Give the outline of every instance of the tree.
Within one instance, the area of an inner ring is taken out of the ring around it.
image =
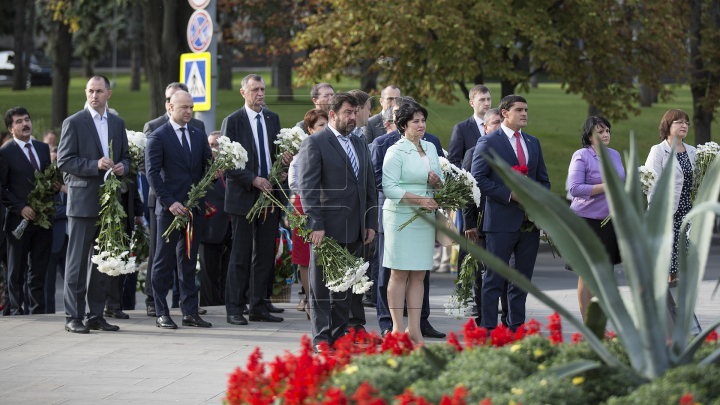
[[[75,46],[74,55],[81,58],[83,65],[83,77],[90,77],[94,76],[94,65],[98,58],[112,49],[113,38],[111,34],[115,27],[119,31],[124,29],[127,24],[122,14],[118,14],[117,21],[112,17],[116,3],[99,0],[85,0],[75,3],[70,11],[77,22],[77,28],[73,33],[73,42]]]
[[[27,4],[27,0],[16,0],[14,34],[14,56],[13,61],[14,65],[13,80],[13,90],[24,90],[27,88],[28,72],[25,71],[24,59],[30,55],[26,55],[26,26]]]
[[[711,141],[711,125],[720,100],[720,0],[690,0],[689,46],[690,50],[690,83],[693,100],[693,120],[696,144],[701,144]]]
[[[131,51],[131,78],[129,90],[132,91],[139,91],[141,86],[141,72],[142,38],[142,21],[143,19],[141,7],[136,4],[130,10],[131,14],[131,18],[129,18],[129,25],[128,30],[130,35],[129,39]]]

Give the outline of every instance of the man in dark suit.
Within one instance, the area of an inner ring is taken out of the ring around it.
[[[305,213],[308,217],[307,227],[313,230],[309,237],[312,243],[309,272],[309,292],[313,345],[316,352],[320,350],[320,343],[325,342],[331,346],[339,338],[347,333],[352,295],[352,289],[338,293],[331,293],[324,283],[322,267],[318,265],[314,247],[322,245],[324,236],[332,238],[357,257],[362,257],[362,249],[364,245],[372,242],[377,228],[377,193],[373,176],[373,169],[367,145],[358,137],[349,136],[355,126],[358,103],[355,97],[347,93],[336,93],[330,100],[329,124],[325,129],[306,138],[300,147],[298,168],[299,189]],[[358,318],[359,314],[353,307],[353,315]],[[364,311],[361,304],[357,311]]]
[[[154,255],[156,243],[156,226],[157,222],[155,214],[156,198],[154,191],[149,187],[146,203],[149,209],[149,220],[150,226],[149,243],[150,247],[149,252],[149,259],[146,274],[146,280],[151,280],[152,274],[152,259]],[[173,82],[166,87],[165,96],[165,103],[166,113],[146,123],[143,129],[144,134],[148,136],[157,129],[168,121],[170,117],[169,113],[170,99],[174,93],[180,90],[188,92],[187,86],[183,83],[177,82]],[[152,284],[147,281],[145,285],[146,303],[146,311],[148,316],[156,317],[156,313],[152,288]],[[205,133],[205,129],[204,122],[195,118],[191,118],[189,125]]]
[[[248,153],[248,160],[245,169],[226,171],[227,183],[225,199],[225,210],[231,217],[233,243],[226,283],[225,303],[228,323],[235,325],[246,325],[247,321],[242,314],[245,304],[249,306],[249,317],[251,321],[281,322],[283,318],[271,315],[267,307],[273,308],[266,299],[269,281],[274,268],[275,242],[278,232],[280,209],[273,207],[267,207],[266,212],[259,218],[250,221],[246,217],[262,191],[272,192],[272,184],[266,179],[277,156],[277,147],[274,143],[280,130],[280,124],[278,115],[264,108],[265,84],[261,76],[252,74],[243,78],[240,91],[245,100],[245,106],[225,118],[222,124],[221,133],[232,141],[239,142]],[[283,164],[289,165],[293,156],[286,152],[282,159]],[[246,287],[249,302],[245,302]]]
[[[488,163],[486,159],[494,152],[510,166],[527,166],[528,172],[527,177],[540,183],[549,189],[550,184],[539,140],[521,130],[527,126],[527,102],[522,96],[510,95],[503,98],[499,107],[504,119],[499,129],[479,139],[473,156],[472,173],[476,179],[481,192],[486,198],[483,221],[483,230],[486,236],[487,250],[508,263],[513,253],[515,258],[515,268],[531,280],[539,245],[539,232],[536,227],[527,233],[520,230],[524,222],[525,212],[519,208],[516,196],[504,183],[498,174]],[[488,267],[483,280],[481,306],[481,326],[491,330],[497,326],[497,302],[502,293],[505,279]],[[508,300],[508,327],[515,331],[525,321],[525,308],[527,293],[509,283],[507,292]]]
[[[63,121],[62,133],[58,149],[58,168],[64,172],[65,183],[68,187],[66,214],[68,218],[68,252],[67,256],[64,299],[67,318],[66,331],[77,333],[88,333],[89,329],[109,331],[118,331],[119,327],[107,323],[103,316],[107,275],[99,272],[96,265],[89,261],[94,252],[95,240],[100,232],[97,223],[100,213],[99,190],[107,170],[112,170],[116,176],[122,176],[130,170],[130,160],[127,136],[123,119],[107,112],[107,101],[112,93],[108,79],[103,76],[95,76],[88,81],[85,91],[88,103],[88,107]],[[85,310],[86,293],[89,310],[86,317]]]
[[[491,94],[489,88],[481,84],[473,86],[469,92],[469,103],[474,112],[470,118],[455,125],[453,129],[448,150],[448,160],[453,164],[460,167],[464,156],[467,150],[476,145],[478,138],[486,134],[484,127],[484,118],[485,114],[491,107]]]
[[[319,83],[313,86],[310,92],[311,97],[315,108],[325,111],[327,113],[329,110],[329,99],[333,96],[334,90],[331,84],[322,82],[324,83]],[[304,124],[304,120],[302,120],[296,124],[296,127],[300,128],[307,133],[307,131]]]
[[[176,330],[177,326],[171,318],[166,296],[173,278],[173,271],[177,266],[180,291],[183,326],[210,327],[211,324],[203,320],[198,313],[198,291],[195,281],[195,273],[199,243],[192,243],[193,235],[202,235],[204,228],[205,201],[201,198],[197,209],[192,210],[192,234],[189,239],[192,246],[188,246],[184,231],[172,230],[167,241],[162,236],[168,229],[176,216],[189,214],[183,205],[193,184],[199,183],[212,157],[211,152],[204,133],[188,124],[192,115],[194,105],[192,95],[181,90],[174,93],[170,100],[170,120],[151,134],[147,140],[145,161],[149,182],[157,197],[155,212],[157,219],[156,249],[153,261],[152,287],[157,316],[156,327]]]
[[[201,272],[200,295],[200,304],[204,306],[225,305],[225,292],[226,280],[232,246],[232,229],[230,225],[230,216],[225,210],[224,202],[225,198],[226,181],[223,177],[225,173],[218,173],[218,177],[205,197],[207,203],[217,211],[207,220],[199,249]],[[219,147],[217,140],[221,131],[214,131],[208,137],[208,142],[215,156]]]
[[[2,186],[2,202],[7,208],[4,230],[8,247],[8,273],[9,315],[22,315],[23,313],[44,314],[46,309],[44,291],[48,262],[52,245],[52,230],[43,228],[33,223],[36,214],[29,205],[28,196],[34,188],[35,171],[44,171],[51,161],[48,145],[31,139],[32,124],[28,111],[22,107],[16,107],[8,110],[5,116],[5,123],[14,138],[0,149],[0,182]],[[19,240],[11,234],[24,219],[28,220],[29,224]],[[23,311],[23,302],[25,282],[27,282],[27,290],[29,297],[29,306]],[[56,192],[61,187],[56,184]],[[28,255],[30,262],[28,267]]]
[[[386,131],[382,115],[384,111],[390,108],[395,99],[401,97],[401,91],[396,85],[386,85],[381,91],[380,103],[382,107],[381,112],[369,118],[368,121],[367,126],[363,127],[363,135],[368,145],[372,143],[377,137],[384,135]]]
[[[377,289],[377,314],[379,326],[383,337],[392,331],[393,325],[388,303],[387,290],[391,273],[391,269],[382,266],[384,254],[384,231],[382,223],[382,209],[385,199],[382,189],[382,168],[385,155],[389,147],[395,144],[400,138],[399,131],[395,130],[374,140],[370,147],[376,186],[378,190],[379,230],[377,241],[375,246],[379,270],[377,287],[372,287]],[[424,295],[421,313],[421,332],[423,337],[436,338],[444,338],[446,334],[438,331],[432,327],[428,319],[430,314],[429,301],[430,272],[428,270],[424,278]],[[438,137],[426,132],[422,140],[434,143],[439,157],[445,157]],[[397,97],[391,104],[393,115],[400,107],[404,103],[415,100],[409,97]]]

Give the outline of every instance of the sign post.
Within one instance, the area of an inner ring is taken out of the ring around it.
[[[220,32],[215,23],[216,17],[216,0],[188,0],[189,4],[196,10],[192,15],[188,23],[187,34],[188,44],[193,53],[181,55],[181,76],[180,81],[187,85],[195,103],[195,118],[203,121],[207,134],[215,130],[216,114],[217,71],[217,42],[220,38]]]

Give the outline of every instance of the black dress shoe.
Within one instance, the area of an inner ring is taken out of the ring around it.
[[[270,314],[271,313],[253,313],[249,315],[249,320],[254,322],[258,321],[267,322],[281,322],[284,320],[282,317],[278,317]]]
[[[479,312],[477,306],[478,305],[473,305],[471,309],[471,317],[477,317],[479,316]]]
[[[421,333],[423,337],[432,338],[445,338],[447,334],[438,331],[436,330],[431,326],[429,326],[429,327],[421,329]]]
[[[384,338],[389,334],[392,333],[392,329],[384,329],[381,333],[381,337]]]
[[[167,329],[177,329],[177,324],[167,315],[163,315],[165,316],[161,316],[156,319],[156,326],[160,328]]]
[[[198,314],[192,314],[190,315],[185,315],[182,320],[182,325],[184,326],[201,327],[208,328],[212,326],[212,324],[201,319]]]
[[[246,325],[249,323],[248,322],[243,315],[237,314],[239,315],[228,315],[227,318],[227,322],[234,325]]]
[[[155,306],[147,306],[147,316],[153,317],[157,317],[156,312]]]
[[[109,310],[105,310],[104,312],[104,316],[118,319],[128,319],[130,318],[128,314],[124,313],[122,310],[118,309],[113,309]]]
[[[365,307],[374,308],[377,306],[374,304],[373,304],[371,299],[367,297],[363,297],[362,301],[362,305]]]
[[[198,308],[198,313],[199,315],[203,315],[207,314],[207,310],[203,308],[198,307],[200,308]]]
[[[280,313],[284,312],[284,308],[277,308],[268,300],[265,301],[265,306],[269,313]]]
[[[103,318],[95,318],[91,319],[87,319],[82,323],[90,329],[94,330],[109,331],[117,331],[120,329],[119,326],[110,324]]]
[[[72,320],[65,324],[65,330],[72,333],[89,333],[89,328],[82,323],[81,321],[77,320]]]
[[[249,313],[249,311],[247,305],[245,305],[243,310],[242,313],[244,315],[248,315]]]

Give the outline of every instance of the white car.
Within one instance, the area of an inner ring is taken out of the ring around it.
[[[26,80],[26,88],[28,88],[32,85],[52,85],[52,69],[49,67],[45,67],[41,66],[33,54],[30,61],[30,71]],[[5,85],[12,85],[15,65],[14,64],[14,51],[0,51],[0,86]]]

